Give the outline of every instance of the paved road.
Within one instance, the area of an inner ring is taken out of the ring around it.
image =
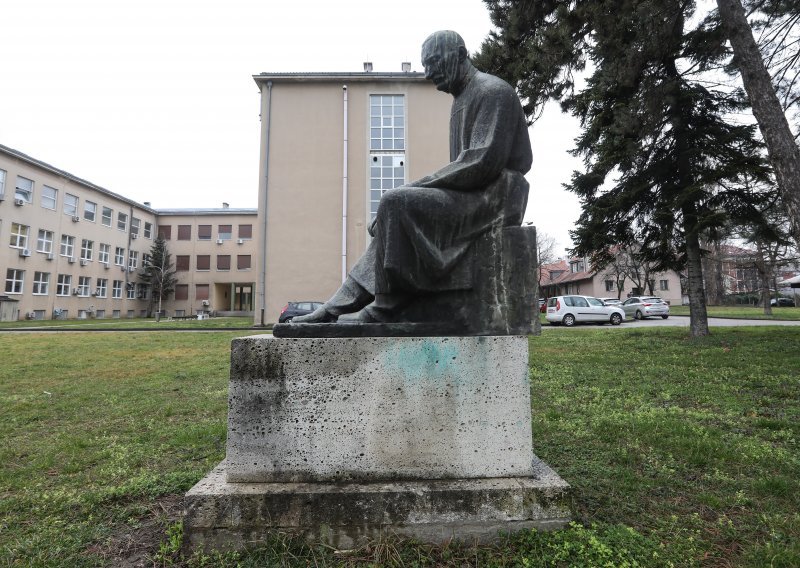
[[[631,329],[637,327],[689,327],[690,318],[687,316],[671,316],[667,319],[657,318],[649,318],[642,320],[627,319],[622,325],[618,326],[604,325],[603,328],[616,329]],[[718,318],[711,317],[709,320],[709,327],[744,326],[796,326],[800,325],[800,320],[766,320],[744,319]],[[553,329],[554,327],[547,324],[543,324],[541,329]],[[577,327],[595,327],[582,325]],[[563,328],[563,326],[559,326],[556,328]]]

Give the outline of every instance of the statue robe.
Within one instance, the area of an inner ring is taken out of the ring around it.
[[[372,294],[413,293],[466,289],[472,288],[472,265],[468,251],[475,240],[496,226],[520,225],[525,211],[529,186],[523,175],[531,168],[532,156],[527,124],[518,98],[512,87],[497,77],[479,72],[472,67],[453,103],[450,122],[450,164],[432,174],[405,186],[385,192],[379,205],[372,242],[349,275]]]

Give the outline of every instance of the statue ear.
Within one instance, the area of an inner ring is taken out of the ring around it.
[[[461,44],[458,48],[458,61],[461,62],[465,61],[468,57],[468,53],[466,47],[462,45]]]

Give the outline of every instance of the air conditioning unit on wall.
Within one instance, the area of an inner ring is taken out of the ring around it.
[[[22,199],[16,199],[15,198],[14,203],[17,206],[21,206],[25,204],[25,201]]]

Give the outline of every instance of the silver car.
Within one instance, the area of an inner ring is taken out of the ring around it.
[[[627,316],[631,316],[635,319],[642,319],[653,316],[659,316],[664,319],[668,319],[670,312],[669,305],[660,298],[649,296],[634,296],[626,300],[621,306]]]
[[[562,324],[569,327],[579,323],[610,323],[618,326],[625,318],[625,313],[619,307],[607,306],[597,298],[585,296],[566,295],[564,296],[555,296],[548,299],[546,317],[547,321],[554,325]]]

